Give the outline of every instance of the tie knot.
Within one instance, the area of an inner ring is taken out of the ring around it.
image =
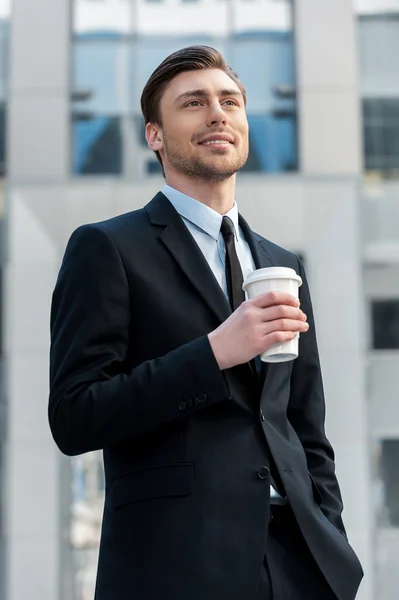
[[[222,220],[221,228],[221,232],[224,239],[225,238],[235,234],[234,226],[232,220],[228,217],[224,216]]]

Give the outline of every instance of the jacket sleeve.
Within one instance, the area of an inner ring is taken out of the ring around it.
[[[51,327],[49,421],[54,439],[61,451],[69,456],[104,448],[114,444],[126,442],[196,411],[202,410],[228,397],[229,393],[225,379],[216,362],[207,335],[175,349],[164,356],[147,361],[128,371],[126,365],[128,349],[136,341],[130,338],[131,296],[134,292],[129,287],[123,262],[114,241],[104,229],[97,225],[85,225],[74,232],[69,240],[52,298]]]
[[[301,442],[306,454],[308,469],[322,498],[321,509],[327,518],[343,533],[345,532],[341,516],[343,508],[341,494],[335,472],[334,452],[325,432],[325,403],[322,378],[317,344],[314,319],[309,289],[302,262],[299,260],[299,273],[303,281],[300,291],[301,308],[308,317],[309,329],[307,333],[300,336],[299,349],[299,356],[294,362],[291,380],[291,392],[287,415]]]

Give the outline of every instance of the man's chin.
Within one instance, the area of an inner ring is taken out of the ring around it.
[[[230,161],[220,160],[215,156],[211,161],[202,161],[195,166],[198,167],[193,169],[200,178],[212,179],[220,181],[228,179],[237,173],[245,163],[241,162],[239,163],[235,161],[234,163]]]
[[[222,182],[230,178],[234,175],[244,166],[246,159],[235,157],[235,159],[228,159],[224,156],[214,154],[213,156],[205,157],[199,157],[183,158],[178,155],[170,157],[169,162],[174,169],[189,178],[204,181]]]

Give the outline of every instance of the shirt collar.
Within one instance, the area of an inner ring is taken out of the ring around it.
[[[166,196],[180,216],[186,219],[209,235],[217,241],[219,237],[222,220],[222,215],[206,205],[183,193],[168,185],[165,185],[161,192]],[[234,226],[236,238],[238,237],[239,226],[238,221],[238,208],[235,201],[233,206],[224,216],[228,216],[231,220]]]

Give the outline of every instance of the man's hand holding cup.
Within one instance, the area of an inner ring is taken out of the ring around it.
[[[298,340],[299,334],[308,331],[307,317],[299,307],[298,288],[303,282],[293,269],[278,267],[254,270],[243,284],[249,298],[221,325],[208,336],[213,352],[221,370],[227,369],[247,362],[259,355],[264,362],[281,362],[292,360],[298,356]]]

